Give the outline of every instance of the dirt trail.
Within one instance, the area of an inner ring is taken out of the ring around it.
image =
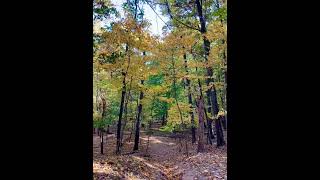
[[[156,135],[151,135],[149,138],[149,144],[148,153],[146,153],[146,148],[148,136],[141,132],[141,142],[138,153],[132,153],[133,146],[133,142],[126,142],[123,147],[122,154],[124,155],[118,156],[115,155],[115,146],[116,140],[114,134],[108,135],[107,141],[104,145],[104,155],[100,155],[100,140],[98,136],[93,136],[94,172],[94,179],[160,179],[158,180],[175,179],[226,179],[226,149],[218,149],[214,147],[206,146],[208,153],[196,154],[196,145],[192,145],[188,139],[188,158],[186,154],[185,140],[182,141],[183,147],[181,147],[179,141],[173,138]],[[129,133],[126,133],[125,138],[127,138]]]

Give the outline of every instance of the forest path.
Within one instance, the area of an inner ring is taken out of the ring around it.
[[[154,128],[155,132],[149,136],[149,144],[148,151],[146,153],[148,137],[144,131],[141,132],[139,151],[140,152],[132,153],[134,136],[129,142],[128,138],[130,133],[128,132],[125,133],[125,142],[122,149],[122,155],[119,156],[115,155],[115,149],[116,139],[114,134],[109,134],[107,138],[107,142],[104,143],[104,154],[100,155],[100,138],[95,134],[93,137],[93,157],[94,162],[93,166],[94,174],[94,179],[133,179],[155,179],[159,180],[176,179],[184,179],[188,180],[195,179],[226,179],[226,166],[227,156],[225,148],[218,149],[213,146],[206,145],[206,153],[196,153],[196,144],[192,145],[190,140],[181,140],[169,137],[157,132],[157,128]],[[186,141],[188,148],[188,157],[186,153]]]

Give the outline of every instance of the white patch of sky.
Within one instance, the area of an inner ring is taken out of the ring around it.
[[[150,28],[149,26],[149,30],[153,35],[157,35],[162,36],[162,29],[165,24],[162,20],[163,20],[166,22],[169,20],[168,17],[162,16],[160,10],[157,6],[154,8],[157,13],[157,14],[153,11],[151,7],[146,3],[143,4],[144,15],[144,19],[147,19],[151,24]],[[122,18],[123,16],[124,18],[124,13],[122,9],[122,4],[127,1],[125,0],[111,0],[112,3],[120,14]],[[161,19],[159,17],[160,15]]]

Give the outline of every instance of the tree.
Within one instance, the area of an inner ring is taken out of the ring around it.
[[[198,131],[199,131],[198,136],[198,145],[197,152],[204,152],[204,144],[203,140],[204,128],[204,109],[203,100],[201,96],[200,97],[197,101],[198,107],[199,122],[199,126]]]
[[[221,21],[226,18],[225,14],[226,14],[225,7],[220,5],[220,2],[216,1],[202,1],[198,0],[190,1],[176,1],[160,0],[164,4],[163,9],[163,13],[168,15],[172,21],[172,26],[181,27],[200,32],[202,37],[203,43],[203,56],[207,65],[206,64],[207,77],[206,84],[208,88],[206,92],[208,107],[208,112],[212,115],[208,120],[208,126],[210,135],[212,133],[211,126],[212,120],[219,121],[217,117],[219,110],[219,106],[217,100],[217,94],[214,82],[213,74],[213,68],[209,59],[208,58],[210,54],[210,48],[211,43],[207,36],[207,26],[208,22],[216,20]],[[222,143],[217,143],[217,146],[221,146],[224,145],[223,132],[217,131],[217,140]],[[220,123],[216,123],[216,129],[220,129],[219,128]],[[198,16],[199,20],[196,18]]]
[[[146,0],[128,0],[123,5],[124,17],[110,20],[110,16],[119,16],[114,7],[109,0],[94,0],[94,23],[95,27],[93,52],[94,74],[94,126],[100,129],[99,134],[103,136],[103,132],[106,127],[116,128],[116,153],[121,155],[121,148],[125,140],[125,131],[128,124],[132,126],[131,131],[134,135],[133,151],[139,150],[140,129],[141,123],[147,123],[151,126],[153,122],[161,121],[162,129],[171,132],[177,132],[186,134],[191,133],[192,143],[201,140],[199,151],[204,151],[202,147],[205,128],[207,128],[207,142],[211,144],[214,137],[219,147],[225,144],[223,135],[225,127],[226,112],[226,83],[227,79],[226,72],[227,63],[226,22],[226,12],[225,3],[216,1],[182,0],[177,1],[169,0],[161,0],[153,2]],[[143,18],[144,14],[141,4],[146,3],[151,7],[155,7],[155,2],[161,6],[164,14],[170,17],[170,21],[166,25],[167,30],[162,38],[152,36],[148,30],[149,22]],[[102,27],[98,23],[109,18],[108,22]],[[213,136],[213,131],[217,133],[217,138]]]

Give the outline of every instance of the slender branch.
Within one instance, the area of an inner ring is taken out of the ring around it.
[[[137,5],[137,0],[135,0],[135,10],[134,19],[136,20],[137,13],[138,3]]]
[[[155,13],[160,19],[162,21],[167,25],[165,26],[169,26],[158,14],[155,10],[150,4],[148,1],[145,1],[149,6]]]
[[[201,30],[195,27],[190,26],[184,23],[178,19],[174,17],[173,16],[170,9],[168,1],[166,0],[167,12],[168,10],[169,15],[172,20],[175,20],[181,24],[191,29],[199,31]]]
[[[178,19],[176,18],[172,18],[181,24],[191,29],[195,30],[200,31],[200,29],[195,27],[190,26],[184,23]]]

